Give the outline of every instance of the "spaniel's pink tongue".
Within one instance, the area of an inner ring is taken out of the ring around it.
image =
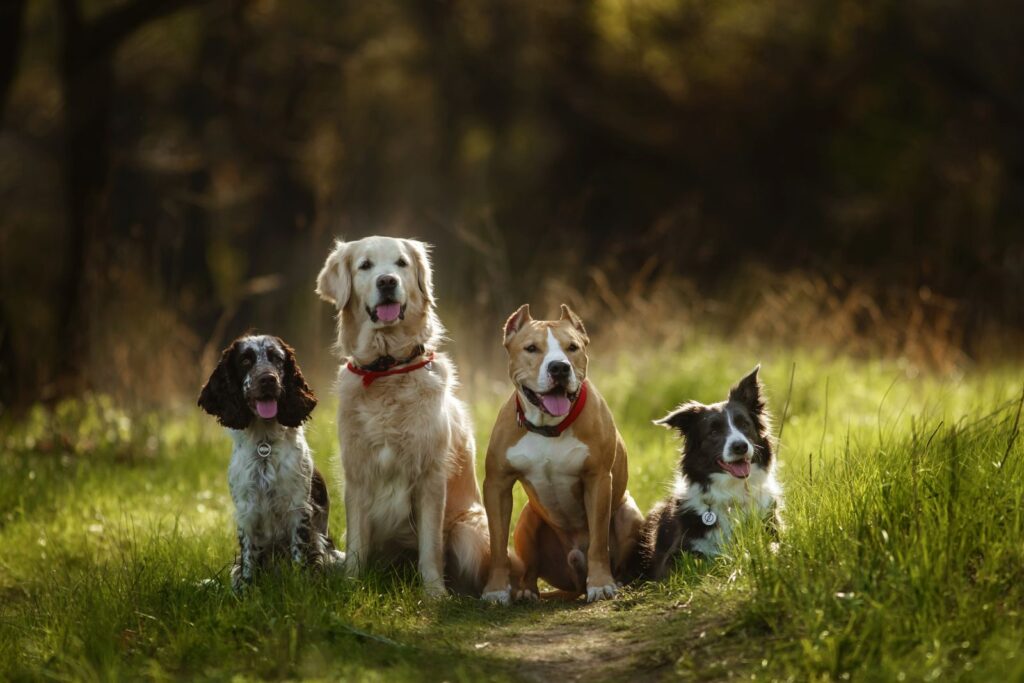
[[[401,310],[401,305],[397,303],[389,303],[376,306],[376,313],[378,320],[385,322],[391,322],[395,320],[400,316]]]
[[[256,406],[257,412],[262,419],[272,419],[277,415],[278,409],[278,405],[276,400],[270,399],[272,400],[260,400],[256,401]]]
[[[733,476],[739,478],[745,478],[749,476],[750,472],[750,462],[744,460],[736,462],[730,463],[723,460],[719,460],[722,467]]]
[[[563,394],[547,394],[540,397],[545,410],[554,416],[562,416],[567,414],[570,409],[570,402],[567,396]]]

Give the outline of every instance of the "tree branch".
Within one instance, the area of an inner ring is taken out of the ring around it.
[[[174,13],[189,6],[200,4],[206,0],[133,0],[108,11],[93,21],[90,31],[90,41],[95,52],[108,54],[118,48],[122,42],[134,32],[149,22]]]

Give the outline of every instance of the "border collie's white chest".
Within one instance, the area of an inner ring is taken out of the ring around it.
[[[573,436],[570,429],[558,437],[548,437],[529,432],[507,450],[506,457],[509,464],[517,470],[531,497],[544,508],[552,522],[564,530],[581,530],[588,526],[583,502],[581,477],[584,464],[589,454],[589,447]]]
[[[722,546],[730,540],[736,523],[743,515],[752,514],[764,519],[781,498],[781,488],[772,472],[767,472],[756,466],[747,480],[740,479],[724,473],[712,474],[712,484],[707,491],[701,491],[699,486],[691,486],[684,478],[676,482],[677,495],[682,498],[684,507],[700,515],[710,512],[714,515],[713,530],[705,536],[691,539],[690,548],[707,556],[715,556],[721,554]]]

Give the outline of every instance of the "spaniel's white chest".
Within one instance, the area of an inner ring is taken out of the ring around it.
[[[228,474],[230,490],[235,507],[237,525],[259,543],[270,543],[287,539],[295,516],[301,514],[308,504],[312,467],[311,459],[302,444],[288,439],[269,440],[242,436],[236,439]]]
[[[526,486],[531,498],[545,510],[550,520],[564,530],[585,530],[587,523],[582,494],[582,475],[585,462],[589,454],[589,447],[573,436],[571,428],[559,437],[548,437],[529,432],[506,451],[507,462],[517,471],[519,478]]]

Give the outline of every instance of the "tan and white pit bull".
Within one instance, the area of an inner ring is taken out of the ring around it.
[[[617,591],[617,577],[637,541],[644,517],[627,490],[627,454],[607,404],[587,377],[586,347],[589,339],[581,319],[563,303],[558,321],[534,321],[524,304],[506,322],[503,341],[509,356],[509,375],[516,389],[498,414],[487,451],[484,499],[490,532],[491,568],[483,599],[508,605],[512,598],[539,599],[538,578],[575,596],[585,592],[589,602],[613,597]],[[516,525],[514,536],[515,550],[524,567],[521,583],[513,589],[512,582],[518,572],[510,572],[508,544],[514,482],[521,482],[529,499]]]

